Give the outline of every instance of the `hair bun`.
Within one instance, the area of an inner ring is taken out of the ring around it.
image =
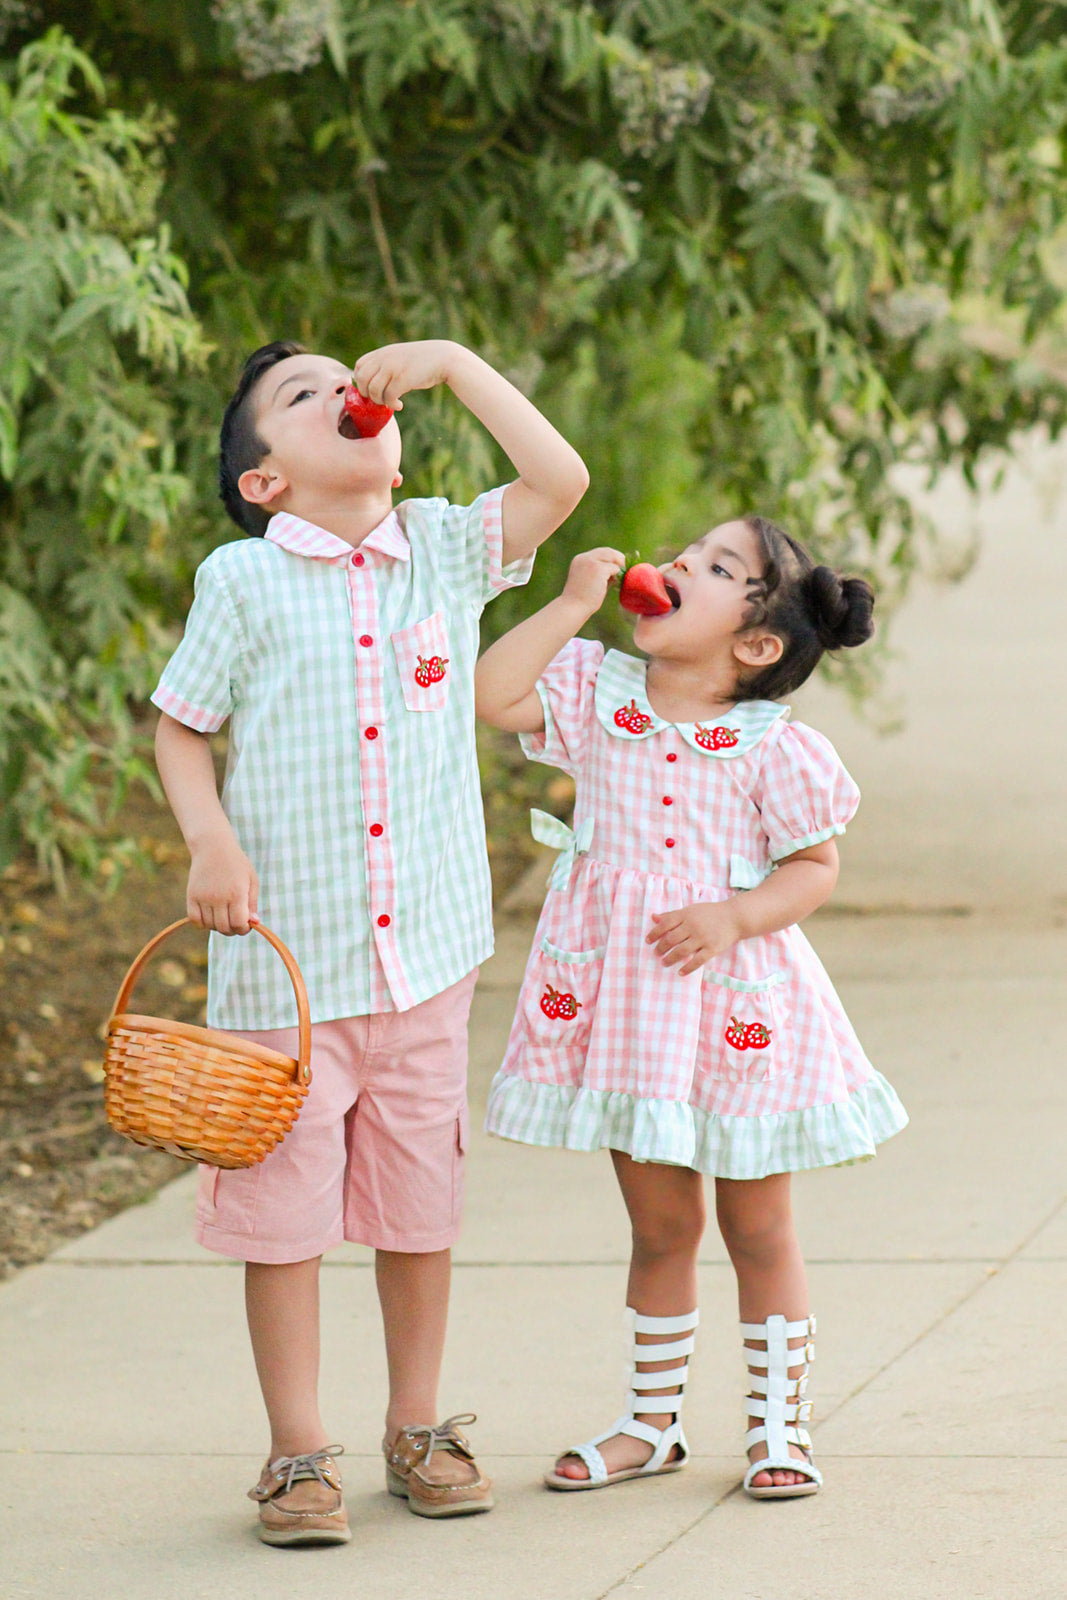
[[[870,584],[862,578],[843,578],[827,566],[817,566],[808,574],[807,587],[813,623],[821,646],[827,650],[860,645],[870,637],[873,631],[872,615],[875,597]]]

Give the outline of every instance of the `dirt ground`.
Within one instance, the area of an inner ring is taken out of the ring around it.
[[[109,897],[75,883],[65,898],[25,860],[0,873],[0,1279],[44,1257],[64,1241],[150,1195],[187,1166],[175,1157],[136,1146],[111,1130],[105,1118],[102,1063],[104,1027],[123,976],[133,958],[152,935],[183,915],[188,856],[169,812],[145,795],[131,801],[119,822],[138,842],[151,867],[128,875]],[[486,736],[481,751],[494,887],[499,898],[523,871],[532,854],[527,818],[530,804],[565,813],[573,793],[569,781],[524,761],[516,742]],[[192,928],[181,932],[155,956],[137,984],[135,1010],[194,1023],[205,1020],[207,936]]]

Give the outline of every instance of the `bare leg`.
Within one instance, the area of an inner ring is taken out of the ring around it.
[[[328,1443],[318,1408],[319,1344],[319,1272],[321,1256],[296,1263],[278,1264],[246,1263],[245,1284],[247,1318],[258,1376],[271,1428],[270,1460],[313,1452]]]
[[[790,1175],[786,1173],[749,1181],[716,1179],[716,1203],[718,1223],[738,1279],[740,1320],[757,1324],[778,1313],[795,1322],[809,1316],[809,1297],[804,1262],[796,1235],[791,1206]],[[778,1470],[755,1475],[753,1486],[788,1485],[805,1481],[802,1474]],[[767,1455],[765,1443],[753,1445],[750,1456],[753,1462]],[[765,1341],[746,1341],[746,1350],[766,1352]],[[804,1452],[791,1445],[789,1453],[801,1460]],[[790,1341],[790,1348],[803,1347],[804,1339]],[[750,1416],[749,1427],[757,1426],[761,1419]],[[802,1371],[800,1364],[789,1373],[794,1378]]]
[[[423,1253],[376,1251],[376,1281],[383,1318],[389,1379],[389,1399],[385,1424],[385,1444],[391,1446],[401,1428],[414,1424],[431,1425],[438,1421],[437,1397],[447,1324],[451,1266],[450,1250]],[[470,1465],[445,1451],[437,1451],[423,1471],[431,1481],[443,1483],[465,1483],[477,1478]]]
[[[681,1316],[695,1309],[697,1303],[696,1262],[706,1218],[702,1175],[690,1169],[655,1163],[638,1163],[625,1153],[612,1150],[612,1160],[632,1225],[632,1251],[626,1305],[647,1316]],[[616,1435],[599,1447],[608,1472],[644,1464],[654,1454],[652,1445],[626,1435]],[[589,1477],[585,1464],[573,1455],[565,1455],[556,1462],[557,1474],[579,1480]],[[673,1422],[673,1413],[642,1415],[641,1420],[660,1430]],[[678,1336],[637,1335],[636,1340],[653,1348],[656,1343],[670,1342]],[[653,1372],[678,1363],[649,1361],[638,1363],[638,1371]],[[677,1386],[658,1392],[677,1393]]]

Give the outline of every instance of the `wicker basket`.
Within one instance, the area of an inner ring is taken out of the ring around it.
[[[136,1143],[222,1168],[248,1167],[262,1161],[294,1124],[310,1083],[311,1022],[305,985],[293,956],[275,934],[259,923],[252,927],[274,947],[287,969],[296,994],[299,1028],[298,1061],[228,1032],[127,1012],[126,1006],[137,978],[162,943],[191,920],[185,917],[157,934],[137,956],[123,980],[107,1028],[105,1104],[110,1126]]]

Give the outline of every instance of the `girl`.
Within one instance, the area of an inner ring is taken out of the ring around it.
[[[908,1120],[894,1092],[866,1059],[823,968],[796,924],[829,898],[839,870],[835,839],[855,812],[859,793],[825,737],[788,719],[780,698],[807,680],[825,650],[858,645],[870,636],[873,595],[866,581],[839,578],[770,522],[750,515],[718,526],[661,569],[671,610],[635,619],[634,642],[648,662],[573,637],[601,604],[624,559],[612,548],[577,555],[562,595],[489,648],[476,669],[477,712],[495,726],[519,732],[528,757],[562,768],[577,780],[574,830],[535,812],[534,834],[564,848],[551,877],[504,1062],[491,1086],[488,1131],[528,1143],[610,1151],[634,1235],[626,1305],[635,1340],[627,1410],[604,1434],[561,1455],[544,1481],[555,1490],[583,1490],[680,1469],[689,1453],[679,1417],[696,1322],[696,1260],[705,1221],[702,1175],[715,1177],[717,1219],[738,1278],[742,1332],[750,1375],[747,1492],[758,1499],[813,1494],[822,1485],[805,1426],[812,1407],[803,1398],[815,1327],[790,1204],[790,1172],[864,1159]]]

